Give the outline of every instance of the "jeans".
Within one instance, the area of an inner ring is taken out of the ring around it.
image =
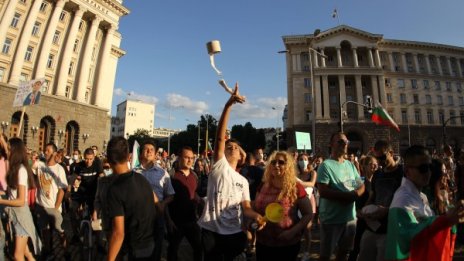
[[[247,242],[246,235],[244,232],[240,232],[233,234],[227,235],[223,235],[210,231],[206,229],[202,229],[202,241],[204,252],[204,261],[231,261],[237,256],[243,252],[246,246]]]
[[[176,228],[171,231],[169,231],[168,236],[168,241],[169,243],[167,252],[167,257],[168,261],[177,261],[177,255],[179,248],[181,242],[184,236],[186,237],[191,246],[193,250],[193,256],[195,261],[201,261],[202,259],[201,231],[200,228],[196,222],[190,222],[188,223],[180,224],[176,224]]]

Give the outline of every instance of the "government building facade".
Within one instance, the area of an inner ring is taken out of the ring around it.
[[[130,12],[120,0],[0,0],[0,106],[2,110],[0,117],[2,132],[9,137],[18,136],[24,140],[29,148],[42,151],[46,143],[53,142],[69,152],[76,148],[83,149],[96,144],[101,149],[106,146],[110,133],[110,115],[115,77],[118,59],[126,53],[120,48],[121,34],[117,31],[120,18]],[[19,83],[41,78],[46,80],[41,91],[40,103],[22,108],[12,106]],[[18,134],[21,115],[24,109],[24,118],[20,132]]]
[[[341,25],[322,32],[318,30],[313,34],[283,36],[286,54],[288,106],[286,110],[286,127],[289,146],[295,144],[295,131],[312,133],[312,121],[315,120],[315,152],[326,154],[331,134],[340,130],[340,117],[343,121],[343,130],[351,142],[348,150],[353,153],[366,153],[378,139],[390,140],[398,151],[403,151],[411,144],[419,144],[432,148],[441,148],[444,142],[451,145],[457,150],[462,149],[464,144],[464,95],[463,91],[464,73],[464,47],[424,42],[384,39],[383,35],[370,33],[345,25]],[[374,102],[378,101],[399,125],[400,132],[390,128],[372,123],[370,111],[354,103],[366,104],[366,97],[371,97]],[[312,67],[314,79],[310,79]]]

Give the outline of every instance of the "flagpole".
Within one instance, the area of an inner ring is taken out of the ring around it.
[[[208,118],[206,114],[206,125],[205,140],[205,157],[208,157],[207,153],[208,153],[207,149],[208,151]]]
[[[21,115],[20,120],[17,137],[21,137],[21,136],[20,133],[21,135],[22,126],[24,118],[24,115],[26,110],[26,106],[24,106],[22,107],[22,111]]]

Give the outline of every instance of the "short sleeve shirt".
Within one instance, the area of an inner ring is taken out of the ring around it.
[[[134,171],[141,174],[146,178],[156,195],[161,202],[165,197],[174,195],[176,191],[174,191],[169,173],[156,165],[149,169],[145,169],[140,166],[134,169]]]
[[[64,168],[60,164],[56,164],[52,166],[48,166],[44,163],[40,161],[37,174],[39,186],[38,185],[37,199],[37,203],[43,207],[48,208],[54,208],[56,202],[57,196],[59,189],[66,189],[68,185]],[[61,211],[61,206],[58,210]]]
[[[348,192],[353,191],[359,187],[361,180],[356,168],[350,161],[345,160],[340,164],[337,160],[327,159],[319,166],[318,170],[317,183],[327,184],[332,189],[344,192]],[[339,202],[321,197],[319,209],[321,222],[328,224],[341,224],[356,219],[355,204],[354,202],[347,204],[343,204]]]
[[[18,172],[18,189],[20,185],[25,186],[25,194],[26,192],[25,199],[25,205],[23,206],[27,206],[28,204],[28,200],[27,193],[29,188],[28,187],[28,175],[27,170],[24,166],[22,164]],[[17,199],[18,195],[17,189],[10,189],[9,197],[7,197],[11,200]]]
[[[225,157],[223,157],[214,163],[213,167],[208,179],[207,200],[203,213],[198,222],[202,228],[224,235],[228,235],[237,233],[241,231],[242,219],[242,214],[241,203],[244,201],[250,201],[249,186],[248,181],[231,167]]]

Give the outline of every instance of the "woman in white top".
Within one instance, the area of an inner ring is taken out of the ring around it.
[[[9,163],[9,167],[6,178],[8,187],[8,199],[0,199],[0,205],[4,205],[8,207],[7,210],[9,217],[13,224],[15,233],[15,247],[14,256],[15,260],[24,260],[25,256],[29,260],[35,260],[33,255],[29,249],[27,243],[29,238],[31,238],[36,255],[39,251],[40,247],[40,240],[36,232],[27,200],[27,193],[29,188],[35,187],[32,170],[28,164],[26,148],[21,139],[17,138],[13,138],[9,140],[9,153],[8,157]]]

